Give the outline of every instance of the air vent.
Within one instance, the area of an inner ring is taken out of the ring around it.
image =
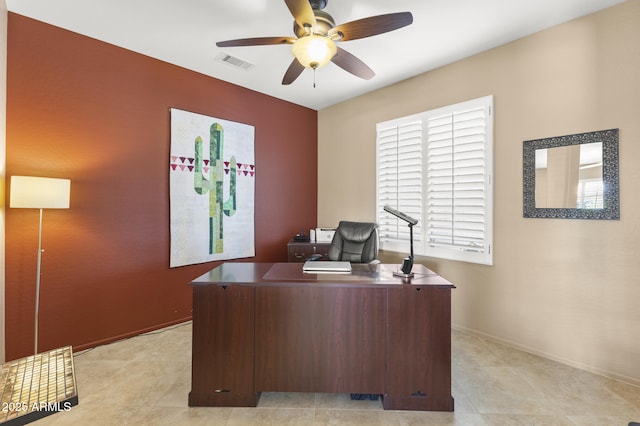
[[[242,69],[246,71],[254,67],[254,65],[241,59],[232,56],[224,53],[220,53],[215,59],[220,62],[227,64],[236,68]]]

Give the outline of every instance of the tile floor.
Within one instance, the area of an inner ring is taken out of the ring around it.
[[[452,377],[455,412],[383,411],[379,401],[351,401],[348,395],[263,393],[258,408],[189,408],[187,404],[190,382],[191,322],[75,354],[75,366],[79,403],[69,411],[57,413],[33,423],[39,425],[264,425],[511,425],[568,425],[627,426],[630,421],[640,421],[640,388],[612,380],[491,342],[476,336],[456,331],[452,334]]]

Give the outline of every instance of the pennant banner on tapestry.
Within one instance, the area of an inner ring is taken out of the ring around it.
[[[175,267],[212,261],[251,257],[255,256],[254,209],[255,170],[254,151],[254,126],[220,119],[171,108],[170,189],[170,227],[171,234],[170,267]]]

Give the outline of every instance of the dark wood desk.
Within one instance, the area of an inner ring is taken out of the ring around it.
[[[453,411],[454,403],[451,393],[451,289],[456,287],[422,265],[414,265],[415,278],[406,283],[391,274],[399,265],[353,265],[352,275],[303,273],[301,263],[225,263],[191,282],[193,296],[192,386],[189,398],[189,406],[256,406],[261,392],[305,392],[382,394],[384,409]]]

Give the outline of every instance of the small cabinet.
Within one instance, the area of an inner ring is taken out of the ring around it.
[[[298,242],[291,240],[288,244],[288,262],[305,262],[307,258],[316,254],[322,255],[321,260],[328,260],[328,254],[330,243],[316,242]]]

